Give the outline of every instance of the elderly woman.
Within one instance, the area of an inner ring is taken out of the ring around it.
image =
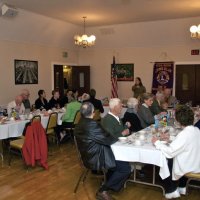
[[[155,122],[153,113],[151,112],[150,107],[152,105],[153,101],[153,94],[148,93],[144,93],[141,98],[141,103],[143,104],[139,106],[138,112],[138,116],[140,120],[142,128],[145,128],[149,126]]]
[[[176,109],[175,116],[176,120],[181,126],[182,130],[176,137],[174,141],[167,145],[161,143],[161,141],[156,137],[152,137],[152,141],[156,148],[161,150],[165,156],[169,159],[168,163],[171,176],[163,180],[164,185],[166,193],[166,198],[168,199],[180,197],[180,194],[185,195],[186,193],[186,179],[183,175],[190,172],[196,173],[200,173],[200,158],[199,154],[200,138],[200,131],[197,127],[193,127],[194,113],[188,106],[182,105]],[[178,187],[177,189],[177,180],[179,180]],[[163,136],[161,134],[161,139]]]
[[[132,97],[128,99],[127,104],[127,108],[128,106],[126,113],[125,111],[124,118],[122,120],[125,125],[127,123],[125,122],[130,122],[131,126],[129,129],[131,132],[136,132],[142,129],[140,121],[137,115],[138,102],[139,101],[135,98]]]

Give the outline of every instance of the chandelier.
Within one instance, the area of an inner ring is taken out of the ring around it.
[[[191,37],[193,38],[200,39],[200,23],[198,26],[194,25],[190,27]]]
[[[78,35],[75,35],[74,37],[75,45],[82,46],[84,48],[92,46],[95,44],[96,37],[94,35],[88,36],[85,34],[85,23],[86,17],[83,17],[84,23],[84,34],[82,36]]]

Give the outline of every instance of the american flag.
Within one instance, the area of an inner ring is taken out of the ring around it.
[[[118,98],[118,96],[117,89],[118,91],[117,78],[116,68],[115,61],[115,56],[113,56],[113,61],[111,75],[111,85],[112,83],[111,88],[111,98]]]

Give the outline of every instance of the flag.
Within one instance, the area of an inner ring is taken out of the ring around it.
[[[118,98],[118,94],[117,92],[118,88],[117,81],[117,75],[115,62],[115,58],[113,55],[113,62],[112,66],[111,70],[112,68],[111,75],[111,98]]]

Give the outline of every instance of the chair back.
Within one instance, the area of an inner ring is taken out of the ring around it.
[[[36,122],[37,121],[41,122],[41,116],[40,115],[36,115],[32,118],[31,122]]]
[[[94,109],[94,115],[93,119],[96,121],[100,121],[101,119],[100,111],[96,109],[95,111]]]
[[[77,111],[75,116],[74,120],[73,124],[74,122],[74,126],[76,126],[79,122],[81,118],[81,114],[80,111]]]
[[[57,127],[57,123],[58,115],[56,112],[54,112],[49,115],[49,119],[47,125],[46,130],[56,128]]]

